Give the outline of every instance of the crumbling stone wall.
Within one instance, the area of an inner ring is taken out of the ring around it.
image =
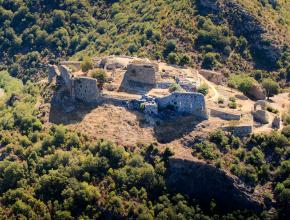
[[[51,83],[54,77],[59,76],[60,74],[58,67],[55,65],[48,65],[48,82]]]
[[[60,65],[59,67],[60,75],[64,81],[67,87],[70,88],[71,88],[71,82],[72,76],[71,71],[68,67],[64,65]]]
[[[81,100],[88,102],[91,102],[96,101],[99,95],[99,90],[97,84],[97,80],[92,78],[84,77],[76,77],[78,78],[74,78],[72,82],[73,86],[73,90],[74,92],[73,96],[78,99]]]
[[[240,120],[241,118],[241,114],[237,113],[224,111],[216,109],[210,109],[210,114],[212,117],[216,117],[220,118],[224,120]]]
[[[79,61],[64,61],[60,62],[61,65],[68,66],[72,66],[77,69],[79,69],[77,70],[81,69],[81,62]]]
[[[254,120],[260,123],[264,124],[268,124],[269,122],[269,115],[267,111],[265,110],[258,110],[254,112],[253,113]]]
[[[171,109],[179,113],[190,114],[194,115],[201,118],[207,119],[208,117],[205,99],[203,95],[199,93],[188,93],[176,92],[164,97],[158,98],[155,100],[158,105],[159,110],[166,109]]]
[[[238,125],[236,126],[232,126],[222,127],[222,130],[226,131],[231,132],[235,135],[240,137],[244,137],[252,133],[253,131],[253,126],[251,125]]]
[[[127,70],[124,76],[124,80],[121,84],[125,87],[135,86],[148,86],[155,87],[156,85],[156,73],[157,69],[158,69],[156,65],[149,63],[132,63],[127,66]]]

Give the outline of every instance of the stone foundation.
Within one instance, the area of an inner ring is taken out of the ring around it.
[[[210,114],[212,117],[216,117],[220,118],[224,120],[240,120],[241,118],[241,114],[232,112],[227,112],[220,110],[214,109],[210,109]]]
[[[231,132],[235,135],[240,137],[244,137],[252,133],[253,131],[253,126],[251,125],[238,125],[236,126],[232,126],[222,127],[222,130],[226,131]]]

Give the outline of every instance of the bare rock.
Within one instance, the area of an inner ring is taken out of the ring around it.
[[[200,201],[208,203],[213,199],[218,202],[222,206],[224,210],[231,210],[237,208],[241,209],[242,208],[256,210],[260,210],[263,206],[263,202],[256,198],[254,194],[243,185],[239,179],[234,176],[230,175],[224,171],[213,166],[205,163],[202,161],[195,161],[179,158],[173,158],[175,157],[169,159],[169,167],[167,179],[167,184],[170,190],[176,192],[180,192],[199,199]]]
[[[256,84],[253,87],[248,90],[247,95],[251,98],[255,99],[256,100],[265,100],[266,98],[265,92],[264,91],[260,85]]]

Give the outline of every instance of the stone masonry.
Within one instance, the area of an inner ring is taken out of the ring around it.
[[[124,79],[122,83],[122,87],[128,88],[133,87],[144,87],[148,86],[151,87],[155,87],[156,85],[156,73],[158,70],[158,66],[152,63],[131,63],[127,65],[127,70],[124,76]]]
[[[171,109],[179,113],[187,114],[191,114],[197,116],[197,117],[207,119],[208,117],[206,105],[205,98],[202,94],[198,93],[189,93],[175,92],[167,96],[159,98],[156,98],[156,102],[158,106],[159,110],[167,109]]]
[[[74,93],[75,98],[88,102],[91,102],[96,101],[99,95],[99,90],[97,84],[97,80],[92,78],[84,77],[77,77],[72,80],[73,85],[73,89],[72,90]]]

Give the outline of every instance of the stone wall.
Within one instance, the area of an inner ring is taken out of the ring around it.
[[[222,130],[226,131],[231,132],[235,135],[240,137],[244,137],[252,133],[253,131],[253,126],[251,125],[238,125],[236,126],[232,126],[222,127]]]
[[[203,95],[199,93],[188,93],[176,92],[167,96],[159,98],[156,98],[156,102],[158,105],[159,110],[166,109],[171,109],[179,113],[187,114],[191,114],[201,118],[207,119],[208,117],[205,99]]]
[[[216,109],[210,109],[210,115],[213,117],[218,117],[224,120],[240,120],[241,118],[241,114],[239,113],[224,111]]]
[[[253,116],[254,120],[260,123],[264,124],[268,124],[269,122],[269,115],[267,111],[265,110],[256,110],[258,111],[253,112]]]
[[[127,86],[136,85],[134,84],[139,85],[150,86],[155,87],[156,83],[156,67],[154,64],[146,63],[132,63],[127,66],[127,70],[124,77],[124,82]]]
[[[200,71],[199,69],[199,74],[200,74],[206,78],[208,80],[216,84],[220,85],[224,83],[225,81],[225,77],[221,74],[223,73],[208,70],[202,69]]]
[[[60,75],[64,81],[67,87],[70,88],[71,88],[71,82],[72,76],[71,71],[68,67],[64,65],[60,65],[59,67]]]
[[[63,65],[68,66],[72,66],[77,69],[81,69],[81,62],[79,61],[61,61],[60,64]]]
[[[97,80],[92,78],[84,77],[78,77],[73,79],[73,90],[74,94],[71,94],[76,98],[83,101],[90,102],[96,101],[99,95],[99,90],[97,84]]]
[[[49,83],[52,82],[53,78],[60,75],[60,73],[58,67],[55,65],[48,65],[48,81]]]

